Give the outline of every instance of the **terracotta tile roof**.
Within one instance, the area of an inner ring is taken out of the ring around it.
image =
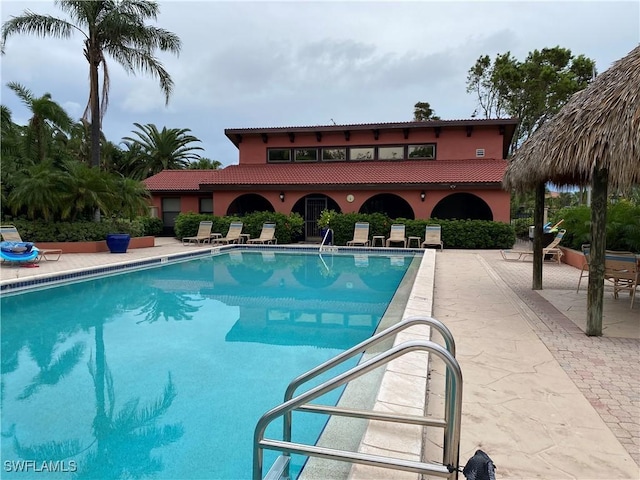
[[[500,183],[507,166],[507,160],[485,158],[465,160],[413,161],[391,162],[345,162],[327,163],[232,165],[220,170],[206,171],[164,171],[144,181],[151,191],[186,190],[197,190],[199,184],[215,186],[244,185],[270,186],[283,185],[357,185],[408,184],[469,183]],[[180,174],[187,174],[184,180],[179,180]]]
[[[266,127],[230,128],[225,129],[225,133],[228,137],[233,134],[252,134],[265,133],[288,132],[320,131],[324,132],[350,130],[387,129],[418,128],[449,127],[470,126],[517,125],[519,119],[515,118],[502,118],[500,119],[463,119],[443,120],[411,121],[372,123],[318,125]]]
[[[144,182],[150,191],[199,191],[201,183],[207,183],[217,170],[165,170],[155,175],[144,180]]]

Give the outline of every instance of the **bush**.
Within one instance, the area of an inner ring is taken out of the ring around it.
[[[142,236],[158,236],[162,234],[163,230],[163,223],[161,219],[157,217],[140,217],[139,219],[143,226],[144,231]]]
[[[128,233],[133,237],[138,237],[144,234],[144,224],[139,220],[132,221],[119,219],[107,219],[100,222],[85,221],[75,222],[46,222],[42,220],[30,221],[22,219],[5,219],[2,223],[9,223],[16,226],[23,240],[35,242],[73,242],[105,240],[107,233]]]
[[[426,224],[440,224],[442,228],[442,239],[446,248],[477,249],[494,249],[511,248],[515,242],[515,231],[513,226],[500,222],[477,220],[455,220],[421,219],[417,220],[401,218],[391,219],[380,213],[370,214],[348,213],[346,214],[338,214],[333,217],[330,225],[334,232],[334,245],[346,245],[346,242],[353,239],[354,227],[356,222],[368,222],[370,226],[370,237],[377,235],[389,237],[391,225],[397,223],[405,225],[405,232],[407,237],[412,236],[424,238]]]
[[[640,254],[640,207],[624,199],[614,204],[609,205],[607,211],[606,242],[606,248],[612,250],[632,251]],[[578,250],[582,244],[591,242],[591,209],[587,206],[562,208],[554,216],[554,223],[564,218],[561,227],[567,230],[562,242],[563,246]]]
[[[177,238],[182,238],[196,235],[201,221],[209,220],[213,221],[212,232],[217,232],[224,235],[228,230],[231,223],[237,221],[243,222],[243,233],[249,233],[253,239],[259,237],[263,223],[276,223],[276,228],[275,235],[279,244],[287,244],[296,242],[300,240],[302,235],[304,222],[303,218],[297,213],[286,214],[264,211],[266,212],[254,212],[241,217],[233,216],[217,217],[209,214],[183,213],[179,214],[176,218],[174,229]]]

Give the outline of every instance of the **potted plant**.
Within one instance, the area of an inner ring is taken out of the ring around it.
[[[332,245],[333,236],[333,232],[331,229],[331,222],[336,218],[337,212],[333,210],[324,209],[321,213],[317,221],[317,223],[320,228],[321,240],[326,238],[325,245]]]
[[[126,253],[130,242],[131,237],[128,226],[125,220],[113,219],[111,220],[113,231],[118,233],[107,233],[106,238],[107,247],[108,247],[111,253]]]

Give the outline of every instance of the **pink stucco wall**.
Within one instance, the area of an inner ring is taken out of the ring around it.
[[[260,136],[245,136],[239,146],[239,163],[244,165],[266,163],[266,152],[268,148],[315,148],[324,146],[339,147],[394,145],[403,145],[421,143],[436,143],[436,159],[466,159],[475,158],[477,149],[484,149],[486,158],[502,158],[503,137],[496,126],[482,127],[475,127],[470,137],[464,127],[451,127],[442,129],[438,138],[433,129],[417,130],[410,130],[408,139],[405,139],[402,130],[386,131],[380,131],[378,140],[375,139],[372,131],[356,131],[350,132],[350,137],[347,141],[343,132],[335,132],[323,133],[319,142],[314,133],[296,133],[293,144],[286,133],[277,134],[270,134],[266,144]]]

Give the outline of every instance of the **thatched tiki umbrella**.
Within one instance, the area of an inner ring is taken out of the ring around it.
[[[597,76],[589,86],[573,95],[567,103],[555,116],[536,131],[514,155],[507,169],[503,182],[505,188],[521,191],[536,189],[538,196],[543,196],[545,183],[549,181],[562,186],[592,185],[591,224],[591,260],[589,269],[587,335],[601,335],[604,285],[604,270],[606,215],[608,188],[618,189],[624,191],[640,182],[640,45],[626,56],[613,64],[608,70]],[[540,215],[536,215],[536,231],[534,241],[534,285],[537,274],[541,280],[542,262],[542,250],[541,246],[542,220]],[[535,203],[542,205],[544,201],[537,198]]]

